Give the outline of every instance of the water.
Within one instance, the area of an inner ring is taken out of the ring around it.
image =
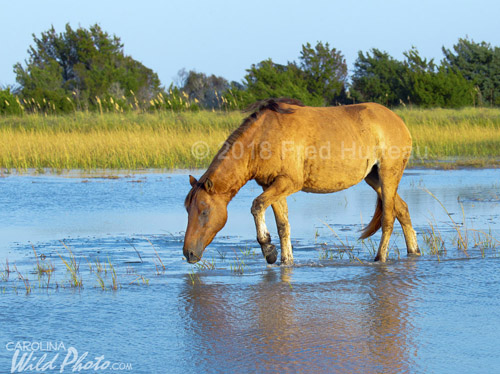
[[[10,176],[0,179],[0,323],[0,373],[11,373],[13,361],[19,363],[15,348],[32,357],[24,372],[112,372],[138,373],[305,372],[386,373],[491,373],[498,370],[500,334],[500,261],[489,235],[500,239],[500,170],[460,170],[450,171],[414,170],[405,173],[399,192],[407,202],[424,256],[408,259],[398,224],[391,242],[390,259],[385,265],[372,263],[371,244],[355,241],[363,222],[369,222],[375,206],[375,193],[364,184],[333,195],[296,194],[288,199],[296,265],[292,267],[267,266],[257,245],[250,208],[252,199],[261,192],[257,185],[249,182],[229,205],[229,222],[204,253],[205,267],[188,265],[182,258],[182,234],[188,219],[182,204],[189,187],[187,173],[121,175],[117,180],[73,173],[65,176]],[[457,232],[443,208],[424,188],[435,194],[458,225],[465,222],[470,244],[466,252],[456,247]],[[422,235],[432,224],[446,245],[438,255],[429,253]],[[69,248],[75,256],[84,288],[71,287],[71,278],[61,259],[70,260]],[[51,276],[37,276],[34,246],[42,266],[55,268]],[[267,216],[274,243],[278,242],[271,210]],[[31,293],[26,296],[26,285],[18,274],[30,281]],[[113,291],[113,274],[110,263],[115,271],[118,289]],[[377,245],[380,234],[372,238]],[[325,223],[339,236],[338,240]]]

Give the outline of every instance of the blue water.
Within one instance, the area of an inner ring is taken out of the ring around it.
[[[408,258],[398,226],[391,242],[390,260],[384,265],[372,263],[371,244],[356,241],[361,226],[370,220],[375,204],[375,193],[364,184],[336,194],[320,195],[300,193],[288,198],[296,265],[292,267],[267,266],[258,249],[250,206],[261,190],[252,182],[246,185],[229,205],[229,222],[204,253],[205,267],[188,265],[182,257],[182,234],[188,219],[182,204],[189,187],[187,173],[166,174],[147,172],[110,179],[74,172],[68,175],[10,176],[0,179],[0,368],[0,373],[10,373],[17,349],[30,356],[33,367],[40,361],[39,370],[19,367],[18,372],[71,372],[180,373],[263,372],[430,373],[490,373],[498,371],[500,334],[500,265],[496,239],[500,238],[500,170],[406,171],[399,193],[407,202],[424,256]],[[444,240],[445,248],[438,255],[430,253],[423,238],[431,223]],[[71,287],[71,278],[62,260],[71,258],[68,249],[75,255],[83,287]],[[439,198],[470,243],[466,251],[456,248],[457,232],[443,208],[424,188]],[[42,266],[54,266],[51,276],[37,274],[34,246]],[[272,213],[267,215],[274,242],[278,242]],[[113,290],[112,267],[116,271],[117,290]],[[18,274],[30,282],[31,292],[26,295],[26,285]],[[325,223],[335,230],[338,240]],[[97,264],[106,269],[98,273]],[[372,240],[377,245],[379,233]]]

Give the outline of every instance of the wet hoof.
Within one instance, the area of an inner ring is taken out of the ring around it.
[[[273,264],[277,261],[278,255],[277,249],[276,249],[275,245],[271,244],[267,244],[262,247],[263,256],[264,255],[268,264]]]
[[[386,262],[386,259],[381,256],[377,255],[374,260],[374,262],[379,262],[383,263]]]
[[[417,248],[410,251],[408,251],[408,255],[411,256],[421,256],[421,252],[418,247]]]
[[[410,252],[409,251],[408,256],[415,257],[421,256],[421,254],[420,250],[416,250],[418,251]]]

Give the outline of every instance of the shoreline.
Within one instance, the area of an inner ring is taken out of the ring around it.
[[[60,176],[70,178],[110,179],[133,177],[137,175],[156,174],[188,174],[201,175],[208,167],[201,168],[197,167],[191,168],[143,168],[133,169],[109,168],[105,169],[99,168],[86,170],[84,169],[61,169],[61,170],[50,168],[30,168],[22,170],[14,169],[9,169],[2,167],[0,169],[0,178],[12,176]],[[473,159],[475,160],[465,159],[458,160],[428,160],[410,161],[405,170],[473,170],[500,169],[500,159],[492,160]]]

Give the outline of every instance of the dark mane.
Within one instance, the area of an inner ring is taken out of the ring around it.
[[[220,157],[222,152],[226,152],[247,129],[261,116],[264,111],[269,110],[279,113],[286,114],[294,113],[294,109],[281,107],[280,104],[286,104],[298,106],[304,106],[301,101],[295,99],[285,98],[270,98],[268,99],[259,101],[252,104],[246,108],[243,112],[253,112],[249,116],[244,119],[242,123],[226,140],[209,167],[205,175],[210,171],[217,167],[219,163],[215,161],[223,159],[223,157]],[[200,182],[204,182],[201,179]]]
[[[248,106],[243,112],[252,112],[249,116],[244,119],[242,123],[226,140],[223,145],[214,158],[207,170],[199,180],[197,184],[191,189],[186,198],[184,204],[187,209],[191,201],[198,190],[204,188],[204,184],[211,173],[211,171],[217,168],[223,158],[221,154],[228,151],[241,135],[261,116],[264,111],[269,110],[283,114],[289,114],[294,113],[295,110],[291,108],[285,108],[279,105],[282,104],[286,104],[298,106],[305,106],[300,100],[288,98],[270,98],[264,100],[258,101]]]
[[[258,101],[248,106],[243,112],[253,112],[245,121],[251,118],[257,119],[261,112],[267,109],[274,111],[278,113],[283,113],[287,114],[295,112],[293,109],[287,109],[280,107],[280,103],[298,106],[305,106],[300,100],[288,98],[270,98],[264,100]]]

